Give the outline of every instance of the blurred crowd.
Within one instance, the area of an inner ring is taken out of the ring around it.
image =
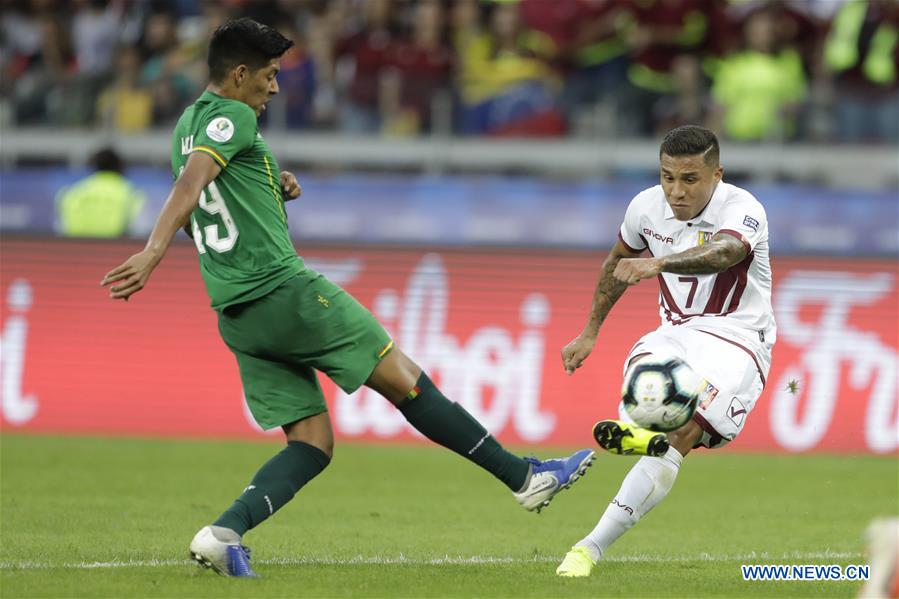
[[[729,139],[748,141],[786,140],[891,143],[899,139],[899,0],[219,0],[0,0],[0,105],[4,126],[107,127],[130,133],[170,125],[206,85],[205,50],[210,33],[228,19],[246,15],[279,29],[297,45],[283,57],[279,95],[263,116],[268,127],[394,136],[447,135],[622,137],[650,136],[684,123],[704,124]]]

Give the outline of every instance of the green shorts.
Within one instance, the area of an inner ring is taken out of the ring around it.
[[[379,362],[394,346],[390,336],[370,312],[344,290],[318,273],[307,269],[263,297],[243,304],[231,306],[219,313],[219,333],[237,358],[247,404],[257,423],[266,430],[324,412],[327,408],[315,371],[322,371],[346,392],[351,393],[363,385]]]

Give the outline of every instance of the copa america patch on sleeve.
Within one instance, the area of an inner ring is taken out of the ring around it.
[[[743,221],[743,225],[748,227],[752,229],[753,231],[757,231],[759,226],[759,221],[755,219],[748,215],[746,215]]]
[[[234,126],[231,120],[225,117],[219,117],[212,120],[206,128],[206,134],[211,139],[220,142],[226,142],[231,139],[234,133]]]

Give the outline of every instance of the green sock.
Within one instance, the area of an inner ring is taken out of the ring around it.
[[[292,499],[298,490],[327,467],[331,458],[319,449],[302,441],[288,441],[287,447],[273,457],[260,468],[240,497],[213,524],[231,529],[241,536],[248,530],[255,527]]]
[[[480,466],[495,476],[515,492],[522,490],[529,473],[529,464],[522,458],[508,452],[459,404],[448,400],[423,371],[415,386],[399,409],[410,424],[429,439],[453,451]]]

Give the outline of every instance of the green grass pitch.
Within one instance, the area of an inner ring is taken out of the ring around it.
[[[2,474],[0,492],[0,594],[4,597],[683,597],[852,597],[858,593],[858,582],[744,582],[739,570],[742,563],[866,564],[862,532],[872,517],[897,512],[898,473],[896,457],[747,455],[728,452],[697,452],[686,459],[676,485],[667,499],[615,545],[590,579],[560,580],[553,571],[569,546],[591,529],[635,459],[601,454],[585,479],[560,495],[542,515],[524,512],[500,484],[459,457],[436,447],[340,445],[330,468],[271,519],[245,537],[261,580],[228,579],[198,568],[187,560],[187,545],[194,532],[230,504],[259,465],[279,449],[276,443],[114,439],[26,436],[6,433],[2,438]],[[540,450],[540,458],[564,453]]]

